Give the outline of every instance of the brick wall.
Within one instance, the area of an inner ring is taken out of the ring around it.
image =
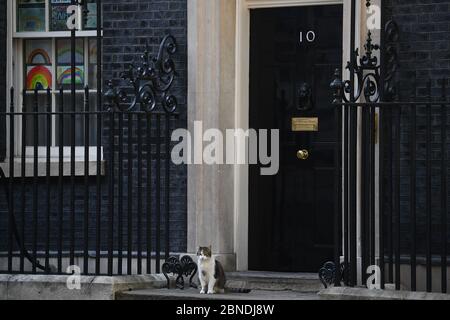
[[[386,6],[387,12],[398,24],[400,28],[399,48],[400,52],[400,70],[398,76],[399,100],[410,100],[414,93],[419,100],[423,100],[427,93],[426,86],[427,81],[431,80],[433,98],[441,100],[441,82],[443,78],[450,79],[450,0],[431,0],[427,1],[415,0],[383,0]],[[417,153],[417,198],[418,248],[421,253],[425,252],[426,237],[425,228],[426,220],[426,187],[425,183],[426,169],[426,135],[425,108],[418,108]],[[408,252],[410,241],[410,206],[409,202],[410,188],[410,175],[409,112],[408,108],[403,108],[401,119],[401,185],[402,245],[404,252]],[[433,221],[432,225],[433,245],[433,251],[438,253],[440,248],[440,236],[441,228],[440,217],[441,213],[440,202],[441,171],[439,161],[434,161],[432,172],[432,209]],[[432,159],[437,160],[441,159],[441,137],[440,133],[441,117],[439,108],[434,108],[432,118]],[[449,127],[447,141],[450,141],[450,124]],[[449,89],[446,96],[450,94]],[[450,145],[446,150],[450,150]]]
[[[108,0],[104,2],[104,80],[114,79],[119,82],[120,74],[130,63],[138,61],[148,43],[151,52],[156,54],[161,40],[168,33],[176,37],[179,49],[175,56],[177,75],[171,93],[177,97],[179,104],[179,117],[171,122],[171,128],[186,128],[187,62],[187,0],[142,0],[136,1]],[[172,252],[186,252],[187,243],[187,167],[171,165],[170,171],[170,248]],[[24,210],[27,223],[25,227],[25,243],[30,247],[33,233],[32,214],[33,179],[28,179],[25,184],[26,201],[21,203],[21,183],[17,184],[17,195],[15,205],[19,227],[21,226],[21,212]],[[75,183],[75,237],[77,250],[83,250],[83,219],[85,186],[82,178],[76,178]],[[130,125],[133,131],[132,144],[137,143],[136,116],[130,124],[125,114],[125,129],[121,132],[115,131],[117,145],[117,137],[120,133],[124,139],[123,187],[125,196],[123,199],[125,219],[127,212],[127,192],[129,180],[127,175],[128,161],[128,136]],[[38,248],[45,248],[46,223],[47,215],[45,178],[38,181]],[[57,228],[59,216],[57,209],[58,197],[58,179],[54,178],[51,185],[51,204],[50,217],[52,228],[50,232],[52,246],[50,250],[55,250],[59,233]],[[137,149],[134,144],[131,165],[133,169],[133,194],[131,199],[133,222],[132,233],[133,249],[137,248],[137,153]],[[90,181],[89,193],[90,205],[89,234],[90,251],[94,249],[96,230],[96,186],[94,176]],[[108,182],[106,176],[102,181],[102,205],[101,242],[102,250],[107,250]],[[68,250],[70,206],[70,178],[64,181],[64,251]],[[3,189],[0,189],[0,251],[4,251],[6,247],[7,207]],[[162,235],[164,238],[164,185],[164,157],[162,153],[161,170]],[[155,200],[158,185],[156,181],[156,154],[153,148],[152,177],[152,195]],[[109,159],[109,146],[106,137],[110,134],[109,121],[105,118],[103,143],[105,154],[105,159]],[[156,201],[152,201],[152,248],[155,249],[156,235]],[[127,249],[127,223],[124,219],[123,231],[123,249]],[[115,234],[118,235],[118,197],[115,201]],[[142,173],[144,186],[146,186],[147,167],[144,163]],[[5,106],[4,95],[0,95],[0,113]],[[0,40],[3,33],[4,16],[0,20]],[[147,210],[143,211],[142,226],[146,225]],[[146,124],[143,123],[143,141],[146,141]],[[141,247],[145,250],[146,238],[143,233]],[[0,89],[4,91],[4,79],[0,78]],[[4,55],[4,46],[0,47],[0,60]],[[165,138],[164,121],[162,121],[162,139]],[[119,177],[116,169],[116,195],[118,194],[117,185]],[[4,13],[4,2],[0,3],[0,12]],[[0,64],[0,74],[4,74],[4,64]],[[152,129],[154,135],[156,126],[153,118]],[[4,144],[0,141],[0,155]],[[117,249],[118,237],[113,241]],[[146,146],[144,145],[143,159],[145,159]],[[142,204],[146,209],[146,197]],[[164,251],[164,240],[161,247]],[[164,150],[164,144],[160,147]]]
[[[187,128],[187,112],[186,108],[187,92],[187,0],[105,0],[104,5],[104,40],[103,44],[104,56],[104,80],[114,79],[118,83],[121,72],[125,70],[130,63],[140,62],[140,57],[148,44],[150,52],[157,53],[161,39],[169,33],[175,37],[178,45],[178,51],[174,58],[177,74],[171,93],[178,98],[180,118],[171,124],[172,128]],[[172,249],[180,252],[186,251],[187,243],[187,167],[180,166],[171,168],[172,187],[171,191],[171,214],[170,233]],[[126,131],[124,137],[126,142],[127,135]]]
[[[385,0],[388,14],[399,24],[401,32],[400,39],[400,57],[401,67],[400,78],[403,98],[410,96],[412,84],[411,79],[416,78],[418,83],[417,96],[425,96],[425,83],[428,79],[432,79],[433,93],[439,96],[440,81],[443,77],[450,78],[450,0],[431,0],[427,1],[411,0],[406,1],[402,0]]]

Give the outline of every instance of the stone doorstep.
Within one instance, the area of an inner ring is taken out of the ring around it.
[[[114,300],[116,296],[117,292],[124,292],[134,290],[153,288],[161,288],[165,287],[167,283],[165,277],[161,274],[156,275],[124,276],[106,277],[108,276],[80,276],[81,290],[69,290],[66,284],[69,276],[41,275],[0,275],[0,300]],[[175,280],[171,278],[172,283]]]
[[[450,295],[438,293],[413,292],[409,291],[374,290],[370,290],[366,288],[333,287],[333,288],[326,289],[319,292],[320,298],[326,300],[450,300]]]
[[[317,293],[324,288],[319,279],[317,274],[303,273],[286,273],[264,272],[249,272],[237,272],[227,273],[227,286],[233,288],[246,288],[254,290],[277,291],[292,291],[312,293]]]
[[[153,289],[135,290],[118,293],[116,297],[119,300],[316,300],[320,299],[318,293],[323,287],[316,274],[296,273],[256,272],[246,271],[248,272],[230,272],[226,273],[227,282],[226,287],[237,289],[252,289],[250,293],[234,293],[229,292],[224,294],[210,295],[200,295],[199,290],[191,289],[181,290]],[[194,283],[198,283],[197,277]]]
[[[285,300],[289,301],[308,300],[318,300],[321,298],[315,293],[305,293],[290,291],[276,291],[256,290],[249,293],[230,293],[210,295],[199,294],[199,291],[195,289],[180,290],[176,289],[169,290],[165,289],[147,289],[141,290],[117,293],[116,300],[186,300],[209,301],[207,300],[220,301],[281,301]]]

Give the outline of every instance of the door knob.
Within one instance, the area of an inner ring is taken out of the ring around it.
[[[309,152],[306,150],[299,150],[297,153],[297,158],[300,160],[307,160],[309,157]]]

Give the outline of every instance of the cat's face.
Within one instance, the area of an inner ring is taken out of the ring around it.
[[[197,254],[199,260],[202,261],[206,260],[211,259],[212,255],[211,246],[209,247],[199,247]]]

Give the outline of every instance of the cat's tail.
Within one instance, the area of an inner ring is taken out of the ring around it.
[[[224,292],[227,293],[244,293],[246,294],[251,292],[252,290],[248,288],[248,283],[245,281],[233,281],[229,282],[225,281],[225,286]]]
[[[251,292],[253,290],[246,288],[234,288],[226,287],[225,289],[225,293],[243,293],[247,294]]]

